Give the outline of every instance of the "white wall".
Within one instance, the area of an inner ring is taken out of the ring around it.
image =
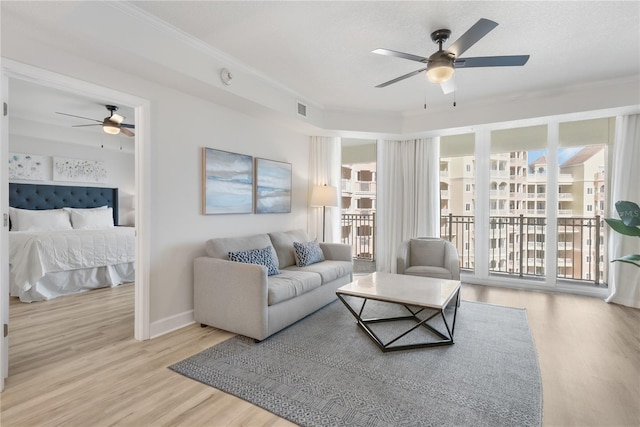
[[[150,103],[151,171],[150,218],[150,315],[152,336],[177,326],[173,319],[179,322],[188,319],[193,306],[193,258],[204,254],[204,243],[207,238],[225,236],[243,235],[296,228],[307,228],[307,195],[309,136],[283,128],[273,123],[254,118],[218,105],[212,94],[202,94],[202,98],[176,91],[137,76],[86,60],[64,51],[57,51],[47,46],[22,37],[8,37],[3,33],[3,56],[24,63],[147,99]],[[201,150],[203,146],[241,153],[291,163],[293,172],[292,212],[291,214],[201,216]]]
[[[134,219],[132,204],[132,198],[135,192],[135,159],[133,153],[110,148],[101,148],[97,139],[95,146],[85,146],[69,143],[64,143],[50,139],[43,139],[9,133],[9,152],[46,156],[46,162],[44,170],[45,181],[35,181],[11,180],[9,182],[28,182],[38,184],[76,185],[102,187],[115,187],[119,189],[119,211],[120,225],[133,225]],[[77,159],[102,161],[107,171],[107,181],[103,183],[96,183],[64,182],[52,180],[52,161],[54,156]]]

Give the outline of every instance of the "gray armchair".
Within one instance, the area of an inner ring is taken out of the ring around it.
[[[450,242],[446,240],[438,238],[421,237],[403,241],[399,248],[397,255],[397,273],[402,274],[446,279],[453,280],[460,280],[460,273],[458,252],[455,246]]]

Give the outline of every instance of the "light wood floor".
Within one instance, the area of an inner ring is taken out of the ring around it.
[[[1,422],[2,427],[55,425],[74,426],[228,426],[288,426],[292,424],[239,399],[173,373],[166,367],[229,337],[229,333],[193,325],[154,340],[139,342],[133,340],[133,286],[127,285],[45,302],[28,304],[12,301],[10,311],[10,374],[1,397]],[[465,285],[462,299],[526,308],[538,352],[543,381],[544,426],[640,426],[640,311],[610,304],[591,298]]]

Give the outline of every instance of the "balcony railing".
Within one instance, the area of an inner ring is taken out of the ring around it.
[[[504,273],[521,277],[545,277],[546,256],[551,256],[557,259],[557,278],[568,279],[593,283],[607,286],[598,278],[606,276],[606,263],[601,260],[602,244],[604,240],[604,221],[598,216],[594,218],[558,218],[558,235],[563,236],[556,249],[549,251],[546,245],[547,217],[528,217],[520,216],[491,216],[489,227],[489,270],[494,273]],[[458,250],[461,270],[470,270],[465,267],[470,260],[474,260],[474,233],[475,225],[473,216],[455,216],[450,214],[441,218],[441,237],[452,241]]]
[[[368,214],[342,214],[341,223],[342,236],[341,241],[345,244],[349,244],[352,248],[353,259],[355,259],[375,261],[375,232],[376,226],[375,213]]]
[[[604,251],[604,220],[598,216],[594,218],[571,217],[557,219],[558,242],[556,248],[551,248],[546,244],[547,228],[547,218],[518,215],[509,216],[490,216],[488,229],[489,235],[489,271],[493,273],[505,274],[523,277],[545,277],[546,257],[551,256],[556,259],[557,271],[556,278],[566,279],[606,286],[599,278],[606,277],[607,263],[600,259]],[[342,243],[352,246],[353,259],[375,261],[375,248],[376,218],[374,212],[360,214],[342,214]],[[449,214],[441,216],[441,237],[452,241],[458,250],[460,269],[472,272],[475,264],[475,216],[458,216]]]

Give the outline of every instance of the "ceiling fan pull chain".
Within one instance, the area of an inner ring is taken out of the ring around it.
[[[427,89],[425,85],[424,94],[424,108],[426,111],[427,107]]]
[[[453,95],[454,93],[453,97],[454,95],[453,107],[456,107],[457,103],[456,105],[456,96],[457,90],[454,90]],[[455,83],[455,74],[454,76],[454,85]]]

